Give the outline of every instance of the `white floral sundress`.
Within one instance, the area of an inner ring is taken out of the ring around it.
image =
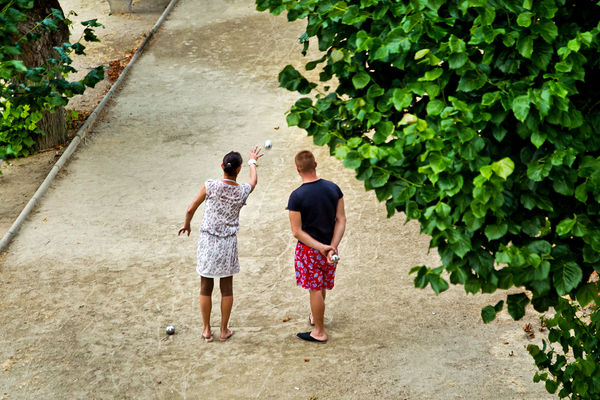
[[[237,239],[237,233],[239,229],[239,214],[251,191],[250,184],[229,185],[219,180],[209,180],[205,183],[206,191],[205,208],[201,225],[197,253],[197,265],[196,270],[199,275],[209,278],[218,278],[227,277],[240,272],[240,267],[238,258]]]

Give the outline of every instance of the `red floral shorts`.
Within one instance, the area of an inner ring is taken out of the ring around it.
[[[295,251],[295,269],[297,286],[301,286],[305,289],[313,290],[332,289],[334,286],[334,281],[336,268],[336,264],[329,264],[324,256],[315,249],[298,242]]]

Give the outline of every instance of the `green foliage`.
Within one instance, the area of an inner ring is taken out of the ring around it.
[[[530,345],[526,348],[532,356],[540,372],[535,374],[534,378],[535,382],[543,381],[547,390],[551,393],[558,393],[559,397],[564,398],[576,394],[571,398],[578,399],[600,399],[600,354],[598,350],[598,343],[600,336],[600,310],[595,306],[589,318],[581,318],[582,311],[570,302],[561,298],[555,308],[557,312],[553,318],[545,320],[546,325],[549,329],[548,341],[544,341],[542,348],[536,345]],[[599,288],[594,284],[590,284],[595,295]],[[552,348],[554,343],[558,349]],[[565,356],[570,350],[572,354]]]
[[[306,32],[301,38],[305,55],[311,36],[324,56],[305,65],[308,71],[320,67],[319,80],[327,85],[322,90],[290,65],[279,76],[281,86],[316,96],[301,98],[291,107],[287,124],[305,129],[317,145],[328,145],[330,153],[356,172],[356,176],[386,204],[389,217],[399,210],[419,221],[422,232],[431,236],[430,247],[438,250],[443,264],[439,268],[414,267],[416,287],[431,286],[436,293],[446,290],[449,282],[464,285],[466,293],[492,293],[498,289],[521,288],[527,291],[507,296],[507,308],[513,318],[521,319],[529,302],[541,313],[556,305],[557,317],[575,323],[577,316],[566,311],[564,296],[590,302],[598,297],[588,289],[580,297],[586,280],[600,260],[600,109],[599,6],[595,1],[531,0],[410,0],[400,1],[380,0],[256,0],[257,8],[277,15],[286,10],[289,21],[307,18]],[[589,399],[590,389],[570,383],[580,371],[569,359],[550,371],[547,388]],[[503,304],[481,310],[484,322],[492,321]],[[581,344],[574,338],[563,350],[579,351]],[[595,341],[588,347],[597,353],[600,348]]]
[[[101,26],[95,19],[81,23],[86,27],[81,39],[74,43],[64,43],[54,48],[56,56],[47,60],[46,65],[36,66],[25,65],[18,57],[26,51],[26,46],[39,41],[44,33],[58,29],[60,24],[70,25],[71,21],[66,18],[60,10],[53,9],[51,14],[37,23],[33,29],[21,36],[17,28],[18,24],[28,20],[27,14],[34,6],[34,0],[0,0],[0,158],[22,156],[26,156],[32,151],[36,136],[45,134],[37,124],[41,119],[44,112],[54,112],[67,104],[72,96],[83,93],[86,87],[92,87],[104,78],[104,67],[99,67],[92,70],[82,80],[70,82],[66,79],[69,73],[76,72],[72,65],[71,53],[84,54],[85,47],[81,41],[99,41],[94,34],[93,28]]]

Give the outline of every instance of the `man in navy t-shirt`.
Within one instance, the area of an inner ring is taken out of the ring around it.
[[[327,341],[327,335],[324,326],[324,316],[326,291],[333,288],[337,262],[334,262],[334,256],[338,254],[338,247],[345,230],[346,220],[344,208],[343,193],[335,183],[319,178],[316,173],[317,164],[313,155],[310,151],[300,151],[295,158],[295,163],[303,184],[291,194],[288,203],[289,216],[293,236],[299,240],[295,252],[295,268],[297,285],[309,290],[311,313],[309,317],[310,322],[314,327],[313,331],[298,333],[298,337],[304,340],[323,343]]]

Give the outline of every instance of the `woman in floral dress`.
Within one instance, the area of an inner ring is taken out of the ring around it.
[[[213,341],[213,336],[210,324],[210,318],[212,306],[212,294],[215,278],[220,278],[221,304],[221,314],[220,341],[228,340],[235,332],[227,327],[233,303],[233,275],[240,271],[236,235],[239,229],[239,214],[249,195],[257,184],[256,160],[262,156],[260,147],[256,146],[251,149],[249,162],[250,178],[247,184],[237,184],[237,177],[241,169],[242,157],[238,152],[229,152],[223,159],[222,168],[225,176],[220,180],[209,180],[204,184],[199,193],[187,210],[184,225],[179,231],[178,235],[186,231],[189,237],[191,230],[190,223],[198,207],[206,200],[204,213],[201,224],[197,253],[198,260],[196,269],[201,278],[200,304],[203,322],[203,328],[202,337],[207,341]]]

